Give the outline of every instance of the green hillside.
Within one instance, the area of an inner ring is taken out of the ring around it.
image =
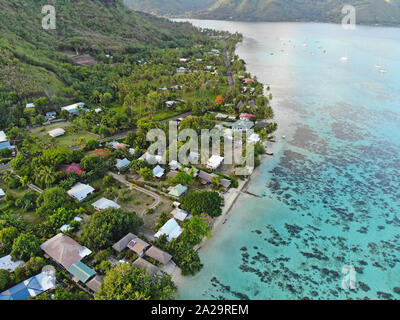
[[[337,23],[341,22],[343,16],[342,9],[345,5],[352,5],[356,7],[357,11],[357,24],[400,25],[400,0],[219,0],[199,1],[195,2],[192,0],[170,0],[166,1],[156,0],[125,0],[132,8],[148,12],[167,15],[184,16],[194,18],[251,21],[298,21],[331,22]],[[196,5],[193,3],[202,3]]]
[[[189,12],[193,12],[206,9],[210,7],[215,4],[216,0],[124,0],[127,6],[128,6],[135,10],[146,12],[159,15],[172,15],[183,14]]]
[[[140,59],[146,54],[150,54],[155,47],[159,50],[165,48],[190,47],[206,38],[198,30],[188,24],[176,23],[147,14],[134,12],[123,4],[122,0],[59,0],[55,1],[41,0],[0,0],[0,20],[7,22],[0,24],[0,124],[22,112],[19,108],[26,102],[31,102],[35,98],[46,96],[52,105],[61,105],[77,99],[82,100],[95,88],[99,90],[112,87],[111,80],[114,71],[105,54],[112,55],[114,64],[130,58],[129,65]],[[45,15],[41,13],[43,5],[56,3],[56,30],[43,30],[41,21]],[[92,67],[77,65],[76,55],[91,60]]]

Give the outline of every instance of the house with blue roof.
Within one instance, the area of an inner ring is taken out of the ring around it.
[[[164,175],[165,169],[164,169],[158,165],[153,169],[153,175],[158,178],[160,178]]]
[[[4,291],[5,292],[0,293],[0,300],[28,300],[29,298],[37,296],[47,291],[47,290],[54,289],[56,285],[54,277],[44,272],[39,274],[24,281],[9,289]]]
[[[128,167],[131,162],[126,158],[122,159],[121,161],[121,159],[117,159],[116,168],[118,169],[122,169]]]

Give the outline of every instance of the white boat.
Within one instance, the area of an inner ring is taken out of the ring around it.
[[[340,58],[340,61],[345,62],[349,61],[348,60],[348,57],[344,56]]]
[[[382,73],[387,73],[387,70],[383,69],[380,69],[379,72]]]

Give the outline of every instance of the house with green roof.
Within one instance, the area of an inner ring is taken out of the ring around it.
[[[176,198],[180,198],[182,196],[186,193],[188,189],[187,187],[180,184],[174,187],[169,191],[169,195]]]
[[[83,263],[82,262],[78,262],[74,264],[68,269],[68,271],[74,278],[74,281],[79,282],[75,280],[75,278],[83,283],[85,283],[94,276],[96,275],[96,272],[92,269]]]

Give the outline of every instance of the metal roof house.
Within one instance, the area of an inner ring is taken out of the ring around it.
[[[131,250],[137,254],[141,257],[144,253],[147,248],[150,247],[150,244],[139,238],[135,238],[128,243],[127,247]]]
[[[115,243],[112,247],[115,251],[120,252],[122,252],[128,245],[130,241],[131,241],[138,237],[137,236],[131,233],[128,233],[127,235],[122,238],[122,239]]]
[[[160,269],[154,265],[147,261],[142,258],[139,258],[133,262],[133,265],[139,268],[141,268],[147,270],[147,272],[154,276],[155,275],[160,272]]]
[[[4,190],[0,188],[0,198],[4,197],[5,195],[5,194]]]
[[[37,296],[47,291],[47,290],[55,288],[56,284],[55,285],[54,277],[48,275],[47,273],[43,272],[22,282],[11,288],[1,293],[0,294],[0,300],[28,300],[29,298]]]
[[[171,261],[172,257],[170,254],[154,246],[151,247],[151,248],[146,251],[146,256],[147,256],[165,265],[169,262]]]
[[[48,132],[49,135],[54,138],[61,136],[65,134],[65,130],[61,128],[57,128],[57,129],[52,130]]]
[[[80,202],[84,200],[89,195],[91,194],[96,190],[89,185],[88,185],[80,183],[76,183],[67,193],[69,193],[67,194],[74,198]]]
[[[110,208],[120,209],[122,207],[116,203],[115,202],[105,198],[102,198],[100,199],[92,204],[92,205],[97,211],[104,210]]]
[[[68,272],[73,276],[75,280],[82,281],[80,282],[85,283],[94,276],[96,275],[96,272],[92,269],[83,263],[82,262],[78,262],[74,264],[68,269]]]
[[[174,217],[176,219],[180,221],[183,221],[188,218],[189,215],[188,212],[185,211],[179,208],[175,208],[171,213]]]
[[[62,107],[61,110],[64,111],[64,110],[69,112],[69,113],[73,115],[77,115],[79,109],[84,107],[86,105],[82,102],[78,103],[76,103],[68,106]]]
[[[67,270],[74,264],[81,261],[82,259],[91,254],[91,250],[81,245],[71,238],[60,233],[43,243],[40,247],[43,251],[55,261],[59,264],[63,266]]]
[[[173,197],[178,198],[182,196],[186,193],[188,189],[187,187],[180,184],[171,189],[168,194]]]
[[[153,175],[158,178],[160,178],[164,175],[165,169],[164,169],[158,165],[153,169]]]
[[[26,103],[26,108],[35,108],[35,107],[34,103],[28,103],[27,105]]]
[[[164,224],[154,236],[156,238],[158,238],[163,235],[167,235],[167,240],[170,241],[174,239],[178,238],[183,231],[184,229],[181,228],[174,218],[172,218]]]
[[[207,168],[212,169],[210,170],[215,170],[219,168],[224,160],[224,158],[218,155],[214,155],[208,160],[207,164]]]
[[[121,159],[117,159],[116,168],[119,169],[126,168],[131,162],[126,158],[122,159],[121,161]]]
[[[8,255],[1,258],[0,259],[0,270],[6,270],[10,272],[14,272],[17,267],[25,263],[21,260],[17,261],[13,261],[10,255]]]

